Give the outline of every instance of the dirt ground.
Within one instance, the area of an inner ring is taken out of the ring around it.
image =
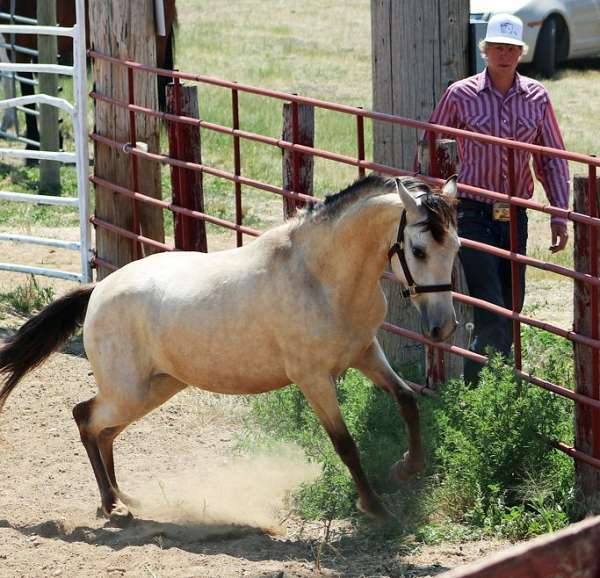
[[[486,555],[505,545],[496,541],[460,543],[418,547],[382,539],[376,542],[353,534],[346,521],[333,522],[327,543],[323,523],[306,523],[289,514],[285,498],[296,485],[316,475],[315,468],[307,463],[297,449],[283,448],[274,456],[242,456],[232,451],[247,404],[243,399],[216,396],[189,389],[124,432],[115,445],[116,471],[124,489],[142,502],[134,511],[137,519],[124,529],[113,527],[95,513],[99,502],[94,478],[70,411],[75,403],[94,395],[94,380],[79,341],[75,341],[62,353],[55,354],[45,365],[31,373],[14,392],[0,418],[0,577],[70,577],[290,577],[327,576],[422,577],[435,575]],[[77,254],[40,247],[21,246],[4,243],[0,261],[31,260],[69,270],[77,269]],[[0,319],[0,338],[7,335],[24,320],[5,310]],[[4,292],[24,282],[24,276],[0,272],[0,292]],[[73,283],[42,279],[41,284],[55,286],[57,296],[74,287]]]

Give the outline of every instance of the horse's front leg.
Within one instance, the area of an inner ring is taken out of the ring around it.
[[[334,380],[330,377],[312,377],[306,379],[294,380],[299,386],[308,402],[312,407],[330,438],[336,451],[350,472],[358,491],[358,498],[357,505],[358,509],[375,518],[385,520],[393,518],[372,488],[365,474],[361,464],[357,447],[347,428],[340,411],[335,391]]]
[[[386,391],[399,405],[402,416],[405,422],[409,441],[409,447],[402,460],[395,463],[390,470],[390,477],[395,481],[404,481],[425,468],[425,462],[421,439],[419,423],[419,412],[414,392],[409,385],[396,374],[389,364],[376,338],[374,338],[371,344],[359,359],[352,365],[363,373],[377,386]]]

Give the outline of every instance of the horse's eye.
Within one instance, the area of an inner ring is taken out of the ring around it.
[[[418,260],[423,260],[426,258],[426,254],[424,250],[419,247],[413,246],[412,248],[412,252],[415,258],[420,259]]]

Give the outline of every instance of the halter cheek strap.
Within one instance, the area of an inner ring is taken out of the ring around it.
[[[403,271],[404,276],[406,280],[407,286],[402,292],[402,297],[413,297],[418,294],[432,292],[443,292],[452,290],[452,284],[424,285],[417,285],[414,280],[410,272],[405,256],[405,249],[404,234],[407,223],[406,210],[403,209],[396,242],[390,248],[388,252],[388,258],[390,262],[394,255],[397,255]]]

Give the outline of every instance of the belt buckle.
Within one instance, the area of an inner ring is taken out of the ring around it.
[[[493,204],[493,210],[492,217],[493,215],[493,220],[506,222],[510,220],[510,205],[507,203],[501,202],[497,202]]]

